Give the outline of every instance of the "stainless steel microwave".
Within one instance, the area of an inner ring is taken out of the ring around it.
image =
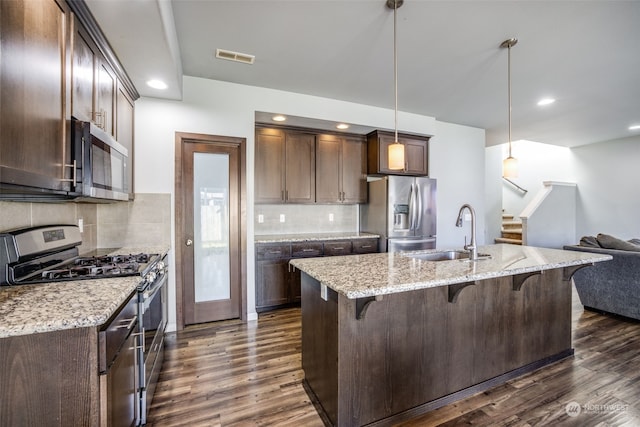
[[[127,148],[120,144],[109,134],[91,122],[81,121],[73,119],[72,124],[72,156],[74,164],[73,180],[75,184],[74,193],[75,198],[86,198],[124,201],[129,200],[130,186],[128,170],[129,166],[129,154]]]

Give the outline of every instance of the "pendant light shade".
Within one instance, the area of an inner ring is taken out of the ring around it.
[[[518,161],[512,155],[511,121],[511,112],[512,108],[511,101],[511,48],[519,41],[515,38],[510,38],[501,43],[500,48],[508,48],[508,157],[503,162],[503,177],[508,178],[514,178],[518,176]]]
[[[516,178],[518,175],[518,160],[511,156],[510,156],[503,160],[503,177],[508,178]]]
[[[404,169],[405,165],[405,148],[403,144],[399,143],[396,138],[396,141],[388,146],[388,168],[392,170],[400,170]]]
[[[395,103],[395,135],[394,142],[388,146],[388,168],[391,170],[401,170],[405,168],[405,148],[403,144],[399,143],[398,138],[398,99],[397,76],[397,8],[401,6],[404,0],[387,0],[386,3],[387,7],[392,8],[394,12],[394,81]]]

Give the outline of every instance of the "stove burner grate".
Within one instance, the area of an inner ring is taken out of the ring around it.
[[[121,255],[92,257],[81,257],[74,260],[72,264],[55,269],[45,270],[41,273],[41,278],[47,280],[56,280],[80,278],[97,278],[133,275],[139,274],[140,269],[140,265],[148,262],[150,258],[150,254]]]

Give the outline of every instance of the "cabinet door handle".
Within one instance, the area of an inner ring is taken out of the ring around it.
[[[77,161],[75,160],[74,159],[72,164],[64,164],[63,166],[66,168],[72,168],[72,178],[70,179],[64,179],[66,178],[61,179],[61,181],[66,182],[70,182],[74,184],[75,185],[77,177]]]
[[[128,330],[132,329],[134,325],[137,320],[137,318],[135,315],[133,318],[125,320],[123,321],[128,321],[130,322],[126,325],[120,325],[115,328],[117,329],[123,329],[123,328]]]
[[[94,119],[93,120],[97,127],[101,128],[102,129],[103,128],[102,111],[97,111],[93,112],[93,114]]]

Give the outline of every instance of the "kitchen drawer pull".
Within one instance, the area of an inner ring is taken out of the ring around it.
[[[123,329],[123,328],[128,330],[132,329],[134,325],[137,320],[137,318],[135,315],[134,317],[129,320],[130,319],[125,319],[124,321],[130,320],[128,321],[130,322],[126,325],[120,325],[115,328],[118,329]]]
[[[337,250],[344,250],[344,247],[335,247],[332,249]]]
[[[370,248],[373,246],[371,245],[362,245],[361,248],[365,249]]]
[[[280,254],[283,252],[280,250],[271,250],[267,252],[270,254]]]
[[[304,248],[301,250],[304,252],[313,252],[317,251],[316,249]]]

